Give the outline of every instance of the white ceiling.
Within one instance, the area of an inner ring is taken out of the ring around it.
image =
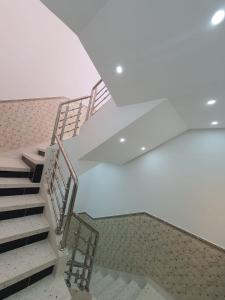
[[[225,0],[156,0],[107,0],[78,1],[42,0],[51,9],[73,30],[77,33],[98,70],[110,89],[114,99],[120,105],[135,103],[157,99],[166,98],[172,103],[189,128],[208,128],[212,120],[218,120],[221,124],[217,127],[225,127],[225,22],[213,29],[210,23],[211,17],[216,10],[225,7]],[[218,100],[217,105],[213,107],[206,107],[204,102],[213,97]],[[115,72],[115,67],[118,63],[124,66],[124,73],[119,76]]]

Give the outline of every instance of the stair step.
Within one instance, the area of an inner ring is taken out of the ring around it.
[[[151,285],[147,284],[146,285],[142,291],[141,291],[136,299],[137,300],[146,300],[150,299],[159,300],[164,300],[164,297],[159,294],[156,290],[151,287]]]
[[[47,300],[47,299],[51,300],[55,299],[60,300],[71,300],[71,296],[66,285],[63,277],[61,276],[53,277],[55,276],[51,275],[39,281],[25,289],[12,296],[6,299],[13,300],[35,300],[33,299],[42,300]]]
[[[36,165],[43,164],[44,164],[45,160],[46,159],[42,156],[38,154],[34,153],[23,153],[23,155],[21,155],[32,163]]]
[[[56,261],[56,256],[53,250],[47,240],[42,240],[44,241],[37,242],[30,245],[26,246],[4,253],[0,255],[0,290],[10,286],[43,270],[49,267],[54,265]]]
[[[108,286],[106,290],[105,290],[99,295],[98,300],[113,300],[115,296],[116,296],[124,289],[127,284],[120,276],[118,279],[113,282],[110,286]]]
[[[34,183],[29,180],[31,179],[25,178],[9,178],[1,177],[0,180],[0,189],[19,188],[25,188],[40,187],[40,183]]]
[[[140,288],[136,282],[132,280],[119,294],[116,298],[115,296],[115,300],[129,300],[136,299],[136,298],[140,292],[141,289]]]
[[[21,195],[9,196],[1,197],[0,200],[0,212],[16,210],[24,209],[28,208],[43,207],[45,204],[45,202],[43,198],[38,194],[33,194],[35,195],[29,194],[31,195]]]
[[[25,172],[29,172],[30,170],[30,169],[22,160],[14,158],[5,158],[1,157],[0,160],[0,171]]]
[[[116,280],[110,275],[108,275],[106,276],[101,280],[94,285],[91,291],[91,292],[94,296],[98,298],[98,297],[104,289],[108,289],[106,288]]]
[[[47,221],[44,216],[40,214],[41,215],[34,215],[20,218],[14,219],[5,220],[0,222],[0,244],[6,243],[15,240],[19,239],[33,235],[49,231],[49,225]]]

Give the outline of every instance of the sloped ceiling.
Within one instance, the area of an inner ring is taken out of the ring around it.
[[[76,1],[42,0],[45,4],[63,20],[73,31],[77,33],[95,65],[107,84],[117,104],[122,105],[164,98],[168,99],[183,119],[189,128],[211,128],[211,121],[219,120],[219,127],[225,128],[225,22],[217,27],[212,27],[210,21],[213,14],[216,10],[225,7],[224,1],[220,0],[169,0],[140,0]],[[124,73],[118,77],[114,69],[119,63],[124,67]],[[217,105],[213,107],[206,107],[206,101],[212,98],[217,98]]]

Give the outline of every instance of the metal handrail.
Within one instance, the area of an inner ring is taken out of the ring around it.
[[[89,102],[87,106],[89,106],[91,101],[91,97],[89,96],[84,96],[86,97],[81,97],[71,100],[66,101],[62,103],[59,105],[55,123],[51,141],[52,146],[55,142],[55,136],[59,136],[61,141],[62,140],[64,139],[64,134],[68,132],[67,130],[65,133],[65,127],[70,126],[66,122],[68,118],[72,117],[68,115],[71,110],[69,110],[70,105],[73,105],[77,103],[79,106],[75,109],[78,111],[76,115],[74,115],[76,121],[74,123],[74,127],[73,127],[68,131],[71,132],[73,131],[72,137],[77,135],[77,130],[79,127],[80,118],[82,114],[82,107],[86,107],[85,102]],[[63,125],[59,126],[59,124],[61,121]],[[57,133],[58,129],[60,129],[60,133]],[[87,116],[83,119],[87,120]],[[66,109],[63,111],[64,106]],[[62,118],[61,117],[62,114],[64,114]]]
[[[78,184],[78,178],[76,173],[70,161],[68,156],[65,151],[62,143],[57,135],[55,137],[56,139],[62,154],[64,158],[68,168],[71,176],[76,184]]]
[[[74,221],[78,221],[78,227],[74,234],[74,243],[71,255],[71,257],[67,263],[68,269],[65,273],[67,274],[66,282],[69,288],[72,284],[72,277],[74,277],[73,282],[82,290],[89,291],[89,287],[93,268],[96,251],[99,239],[99,232],[84,220],[75,213],[73,215]],[[84,238],[82,231],[82,227],[85,227],[86,235]]]
[[[55,135],[55,139],[57,143],[52,149],[54,154],[51,160],[51,165],[48,169],[46,180],[48,184],[50,197],[52,202],[54,212],[57,224],[56,231],[57,234],[62,234],[62,238],[60,244],[61,249],[65,249],[69,233],[69,229],[74,208],[75,204],[78,187],[78,177],[71,163],[62,143],[57,135]],[[67,178],[65,178],[65,169],[64,172],[61,169],[61,165],[59,161],[62,158],[68,174]],[[58,147],[56,151],[55,153],[55,147]]]

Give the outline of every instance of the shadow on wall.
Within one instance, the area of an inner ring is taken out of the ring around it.
[[[225,275],[225,252],[199,239],[149,215],[144,213],[123,216],[93,219],[86,214],[81,214],[81,216],[100,232],[100,237],[96,259],[96,265],[111,269],[149,277],[165,290],[177,300],[201,300],[224,299],[225,293],[224,277]],[[73,231],[73,224],[70,229]]]

